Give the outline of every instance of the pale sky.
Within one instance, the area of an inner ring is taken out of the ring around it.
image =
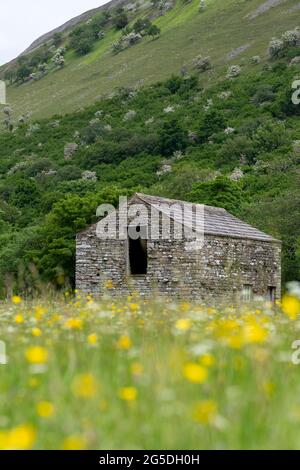
[[[93,8],[98,7],[108,2],[108,0],[4,0],[0,0],[0,65],[5,63],[14,58],[28,47],[37,38],[47,32],[61,25],[75,16]]]

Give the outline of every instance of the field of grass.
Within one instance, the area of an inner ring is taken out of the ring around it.
[[[297,12],[291,10],[298,4],[298,0],[288,0],[253,19],[246,17],[264,2],[260,0],[207,0],[207,7],[203,12],[199,12],[199,0],[194,0],[184,6],[182,0],[177,0],[175,7],[154,22],[161,28],[161,36],[157,39],[145,39],[140,43],[116,55],[111,52],[112,45],[118,38],[120,33],[113,30],[107,32],[105,39],[96,43],[94,50],[84,58],[68,54],[65,68],[50,74],[41,80],[8,88],[8,101],[12,106],[16,116],[28,111],[32,112],[34,118],[47,117],[57,113],[71,112],[91,104],[101,97],[120,87],[137,86],[145,85],[168,78],[172,73],[178,74],[184,66],[190,69],[194,58],[200,54],[212,56],[213,70],[203,75],[203,84],[215,80],[222,74],[229,64],[241,64],[247,69],[250,57],[257,54],[266,57],[267,46],[271,38],[297,26]],[[242,46],[247,46],[243,53],[237,53],[233,59],[228,58],[228,54]],[[143,10],[142,17],[149,10]]]
[[[108,297],[99,303],[78,294],[74,297],[25,302],[19,297],[13,297],[11,301],[0,306],[0,338],[6,344],[7,364],[1,365],[0,398],[0,449],[209,449],[282,448],[295,449],[300,447],[300,394],[299,367],[292,363],[292,343],[300,337],[300,299],[288,295],[274,308],[266,304],[239,307],[209,308],[194,304],[153,301],[149,304],[134,295],[123,301],[114,301]]]

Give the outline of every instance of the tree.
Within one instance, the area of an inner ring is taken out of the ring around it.
[[[200,125],[200,131],[199,136],[202,141],[206,140],[215,133],[225,129],[226,127],[225,119],[222,113],[215,110],[211,110],[206,113]]]
[[[116,28],[118,29],[122,29],[126,27],[128,25],[129,21],[127,16],[125,12],[121,12],[123,13],[119,13],[113,18],[113,22]]]
[[[53,44],[56,48],[60,46],[62,43],[63,38],[62,33],[58,33],[58,32],[54,34],[53,39]]]
[[[159,133],[160,145],[160,151],[164,156],[168,156],[172,155],[175,151],[179,150],[183,151],[186,147],[188,142],[187,133],[181,126],[178,121],[174,118],[164,123]]]
[[[149,35],[153,37],[151,38],[153,38],[160,35],[161,31],[159,27],[157,25],[153,24],[148,28],[147,32],[148,34]]]
[[[151,24],[150,20],[146,18],[144,19],[139,18],[133,25],[133,29],[136,33],[140,33],[143,31],[148,31],[151,26]]]
[[[243,193],[240,184],[223,176],[219,176],[215,180],[198,183],[193,183],[192,190],[188,195],[188,197],[192,202],[209,205],[223,208],[234,214],[238,214],[243,200]]]
[[[73,29],[70,35],[70,47],[75,50],[78,55],[85,55],[91,51],[95,40],[92,30],[87,26],[82,26],[80,25]]]
[[[240,135],[227,139],[224,143],[220,148],[217,153],[217,160],[216,162],[218,166],[235,166],[241,164],[248,164],[250,165],[255,163],[256,158],[258,150],[254,143],[251,139],[244,135]]]
[[[17,69],[16,76],[17,81],[21,81],[23,83],[27,80],[32,72],[32,70],[29,66],[24,63],[23,65],[22,65]]]
[[[80,55],[84,55],[89,53],[92,49],[93,45],[93,41],[90,40],[92,39],[85,37],[83,37],[79,39],[75,48],[76,53]]]

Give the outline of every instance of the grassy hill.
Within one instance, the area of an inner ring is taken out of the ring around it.
[[[119,87],[138,87],[166,79],[173,73],[178,74],[183,67],[191,69],[193,59],[200,54],[211,57],[213,69],[202,76],[203,85],[216,81],[230,64],[241,64],[246,70],[249,66],[249,58],[255,55],[266,56],[268,42],[272,36],[278,36],[285,31],[297,26],[298,0],[271,0],[264,2],[260,0],[206,0],[206,8],[199,12],[199,0],[193,0],[187,4],[180,0],[176,0],[175,5],[162,16],[157,16],[157,9],[148,2],[142,2],[139,10],[130,14],[130,25],[139,17],[149,16],[161,28],[161,36],[153,40],[147,36],[139,43],[117,54],[113,54],[112,45],[122,34],[113,27],[108,27],[104,39],[95,43],[92,51],[84,57],[79,57],[72,51],[68,50],[64,68],[47,74],[43,79],[19,85],[13,85],[8,88],[8,100],[12,107],[16,116],[26,112],[31,112],[34,118],[46,117],[57,113],[74,111],[91,104],[104,95],[109,94]],[[7,66],[0,70],[4,71]]]
[[[74,285],[75,234],[95,219],[96,209],[101,202],[117,204],[119,196],[137,191],[224,207],[234,214],[283,241],[283,283],[300,278],[300,171],[299,117],[300,106],[292,103],[292,83],[300,77],[299,64],[290,62],[300,56],[299,34],[295,16],[297,2],[217,1],[207,2],[205,11],[198,13],[198,1],[185,5],[178,3],[164,15],[153,18],[153,7],[143,3],[144,10],[161,29],[161,36],[153,40],[146,36],[137,43],[117,54],[111,52],[112,45],[121,34],[110,21],[106,24],[104,38],[94,44],[91,53],[80,58],[69,48],[66,53],[64,66],[61,70],[49,69],[43,79],[9,86],[9,99],[13,106],[12,116],[6,116],[7,129],[0,136],[0,294],[41,291],[44,284],[63,288]],[[281,42],[282,48],[271,58],[266,54],[271,38],[293,28],[293,32]],[[212,67],[201,73],[192,66],[192,59],[200,53],[211,57]],[[18,120],[18,115],[30,109],[34,115]],[[140,12],[130,14],[130,27],[139,18]],[[233,69],[229,78],[228,69],[232,65],[240,66]],[[66,46],[68,39],[64,36],[62,40]]]
[[[117,204],[119,195],[131,194],[137,191],[224,207],[231,212],[283,241],[283,283],[300,278],[300,220],[299,216],[300,196],[299,166],[300,162],[299,125],[300,107],[291,103],[291,84],[300,75],[297,66],[289,66],[290,58],[285,56],[280,59],[252,65],[250,71],[230,80],[226,78],[204,90],[197,75],[186,77],[175,76],[135,92],[122,88],[112,97],[101,100],[82,111],[31,122],[20,123],[14,131],[0,134],[0,292],[40,290],[44,282],[63,287],[72,285],[74,280],[75,233],[95,220],[96,209],[102,202]]]

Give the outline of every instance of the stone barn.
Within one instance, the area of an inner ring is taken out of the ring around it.
[[[281,242],[233,216],[224,209],[162,198],[136,193],[128,202],[120,203],[118,210],[111,212],[98,223],[91,226],[77,235],[76,244],[76,286],[78,290],[98,296],[108,292],[115,296],[122,296],[137,292],[148,298],[155,295],[197,300],[201,302],[223,301],[228,302],[248,301],[257,297],[274,301],[281,297]]]

